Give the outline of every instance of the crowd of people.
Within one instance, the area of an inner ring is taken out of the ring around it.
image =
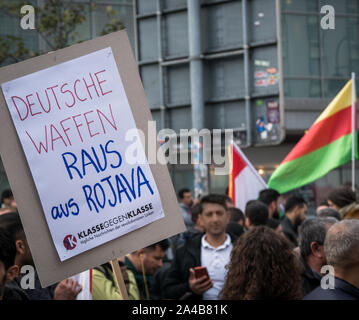
[[[247,202],[244,212],[234,206],[232,200],[225,194],[210,194],[194,200],[190,189],[181,189],[178,194],[180,211],[187,229],[184,233],[179,234],[118,258],[129,299],[134,300],[157,300],[161,299],[190,300],[261,300],[265,299],[298,300],[359,300],[359,206],[356,193],[347,186],[342,186],[333,190],[317,208],[315,216],[307,217],[308,205],[303,197],[294,194],[284,198],[276,191],[268,188],[259,192],[258,199]],[[75,300],[83,288],[74,279],[66,279],[50,287],[42,288],[35,271],[35,288],[25,290],[21,285],[20,269],[27,265],[35,266],[19,215],[16,211],[16,204],[10,191],[6,191],[2,197],[3,209],[0,215],[0,300]],[[92,300],[120,300],[124,298],[118,288],[110,262],[92,269]]]

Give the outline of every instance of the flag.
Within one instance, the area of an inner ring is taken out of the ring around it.
[[[260,190],[267,189],[267,186],[265,182],[257,172],[240,149],[234,142],[228,147],[230,148],[229,153],[231,166],[229,180],[229,195],[233,201],[235,207],[240,208],[244,213],[246,204],[249,200],[253,200],[258,199],[258,195]]]
[[[275,189],[280,193],[284,193],[310,183],[323,176],[333,169],[338,167],[352,160],[352,140],[354,137],[355,145],[355,158],[358,159],[357,144],[356,96],[351,91],[355,92],[355,84],[351,79],[332,101],[310,128],[273,173],[268,183],[269,187]],[[355,128],[354,133],[352,133],[352,104],[355,109]]]

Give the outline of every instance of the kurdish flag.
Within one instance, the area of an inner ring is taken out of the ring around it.
[[[352,160],[352,145],[354,145],[355,160],[358,158],[357,143],[357,121],[355,83],[352,78],[344,87],[323,112],[273,173],[268,183],[268,187],[276,190],[280,193],[284,193],[312,182],[323,176],[333,169],[342,165]],[[353,125],[355,129],[352,130]]]

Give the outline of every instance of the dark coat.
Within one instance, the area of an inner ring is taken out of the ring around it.
[[[283,231],[283,232],[290,242],[293,243],[294,247],[297,247],[298,245],[298,244],[297,240],[298,236],[297,232],[291,222],[287,216],[285,216],[281,223]]]
[[[239,223],[231,221],[228,225],[227,228],[227,233],[232,234],[239,238],[244,232],[244,230],[242,226]]]
[[[19,279],[17,278],[14,279],[14,280],[7,284],[6,284],[3,297],[3,300],[7,301],[14,300],[23,300],[27,301],[30,299],[29,298],[25,291],[21,288]]]
[[[165,299],[188,299],[201,300],[203,296],[194,294],[190,289],[188,281],[190,274],[189,269],[194,267],[201,266],[201,240],[204,233],[201,233],[189,239],[182,245],[178,247],[174,258],[166,276],[163,287],[164,295]],[[238,238],[230,234],[233,245]]]
[[[302,288],[303,296],[305,296],[315,289],[319,286],[320,286],[321,280],[321,275],[311,269],[304,259],[305,258],[301,258],[302,267],[301,274],[302,284]]]
[[[349,283],[339,278],[335,278],[334,289],[324,289],[320,287],[322,286],[317,287],[314,291],[305,296],[303,300],[359,300],[359,289],[355,287]]]

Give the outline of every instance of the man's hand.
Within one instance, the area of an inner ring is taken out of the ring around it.
[[[210,278],[205,275],[200,278],[197,279],[195,276],[195,272],[193,268],[190,268],[189,286],[192,292],[193,292],[198,295],[202,295],[204,292],[213,287],[213,284]]]
[[[69,278],[64,280],[59,283],[55,289],[54,294],[54,300],[75,300],[78,294],[82,291],[82,287],[78,282],[74,280]]]

